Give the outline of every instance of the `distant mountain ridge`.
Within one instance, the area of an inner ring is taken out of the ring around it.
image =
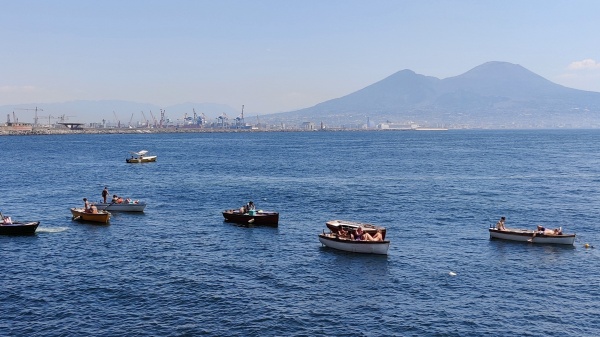
[[[494,61],[485,63],[460,75],[443,79],[417,74],[410,70],[402,70],[380,81],[345,96],[327,101],[305,109],[270,115],[265,118],[273,122],[305,121],[322,122],[327,125],[356,125],[365,124],[368,118],[372,123],[411,121],[428,126],[443,125],[453,127],[600,127],[600,93],[573,89],[556,84],[516,64]]]

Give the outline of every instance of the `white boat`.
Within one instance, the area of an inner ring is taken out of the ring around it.
[[[523,242],[547,244],[556,244],[573,245],[576,237],[576,234],[552,234],[547,231],[543,232],[539,232],[535,230],[517,229],[508,228],[504,230],[500,230],[492,227],[493,228],[489,228],[490,238]]]
[[[138,163],[155,162],[157,157],[158,156],[147,156],[148,151],[146,150],[142,150],[138,152],[129,152],[131,153],[131,157],[130,158],[126,158],[126,162],[129,163]]]
[[[344,251],[359,253],[365,253],[387,255],[388,249],[389,249],[390,241],[355,241],[350,239],[346,239],[338,238],[335,234],[329,233],[319,234],[319,241],[324,245],[328,247]]]
[[[146,206],[146,202],[142,201],[135,201],[129,202],[123,201],[125,202],[117,203],[118,202],[104,203],[102,202],[94,203],[98,210],[114,211],[131,212],[143,212]]]
[[[365,223],[351,221],[337,220],[333,220],[326,223],[326,224],[331,233],[325,233],[319,234],[319,241],[325,246],[336,249],[350,252],[387,255],[391,241],[385,239],[386,228]],[[338,232],[342,229],[349,233],[355,233],[358,228],[362,229],[364,233],[368,233],[373,237],[379,230],[382,235],[382,241],[363,241],[353,240],[352,236],[341,236]]]

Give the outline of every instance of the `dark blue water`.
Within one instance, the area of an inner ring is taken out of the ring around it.
[[[0,137],[0,149],[3,156],[0,210],[18,220],[42,221],[34,237],[0,237],[3,262],[0,266],[0,335],[15,336],[386,336],[579,336],[600,334],[600,255],[598,249],[584,249],[584,242],[600,247],[598,220],[600,216],[600,131],[558,131],[348,132],[94,135]],[[355,255],[321,247],[316,236],[330,219],[358,220],[386,226],[392,245],[388,256]],[[73,222],[68,208],[81,205],[83,196],[97,201],[105,184],[112,193],[148,201],[145,214],[116,213],[108,226]],[[545,246],[489,240],[487,227],[505,215],[508,227],[562,226],[564,231],[579,234],[574,247]],[[280,228],[240,227],[222,221],[221,211],[253,200],[259,209],[280,211]],[[158,155],[158,162],[149,164],[125,164],[126,151],[146,149]]]

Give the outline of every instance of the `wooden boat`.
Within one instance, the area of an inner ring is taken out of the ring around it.
[[[129,163],[140,163],[155,162],[157,158],[157,156],[147,156],[148,151],[146,150],[142,150],[138,152],[129,152],[131,153],[131,157],[130,158],[126,158],[126,162]]]
[[[573,245],[576,237],[576,234],[552,234],[547,231],[543,232],[539,232],[535,230],[517,229],[508,228],[504,230],[500,230],[493,227],[489,228],[490,239],[498,239],[532,243],[551,244],[556,244]]]
[[[85,211],[84,208],[71,208],[71,212],[74,220],[76,219],[86,221],[105,223],[108,223],[111,215],[110,213],[104,210],[98,210],[98,213],[90,213]]]
[[[11,218],[3,216],[0,211],[0,235],[33,235],[35,232],[40,222],[21,222],[15,221],[13,222]]]
[[[343,239],[338,237],[332,233],[323,233],[319,235],[319,241],[324,245],[328,247],[344,251],[359,253],[365,253],[387,255],[390,243],[390,240],[382,241],[356,241],[349,239]]]
[[[247,212],[243,213],[239,210],[230,209],[222,212],[226,222],[232,222],[247,225],[264,225],[278,227],[279,213],[274,211],[250,210]]]
[[[372,236],[376,234],[377,230],[381,230],[384,241],[386,236],[386,228],[381,226],[377,226],[367,223],[357,222],[353,221],[339,220],[331,220],[326,222],[327,227],[331,232],[336,233],[341,228],[349,232],[354,232],[360,227],[362,227],[363,231],[371,235]]]
[[[94,203],[98,210],[112,211],[131,212],[143,212],[146,206],[146,202],[142,201],[138,201],[128,202],[125,201],[120,203],[117,202],[105,203],[102,202]]]
[[[325,246],[336,249],[350,252],[387,255],[391,241],[385,239],[385,235],[386,231],[385,227],[377,226],[370,224],[350,221],[338,220],[327,221],[326,225],[331,232],[319,234],[319,241]],[[379,230],[382,232],[383,241],[357,241],[348,236],[343,237],[338,234],[339,230],[343,229],[348,232],[355,232],[359,227],[363,229],[363,232],[373,235]]]

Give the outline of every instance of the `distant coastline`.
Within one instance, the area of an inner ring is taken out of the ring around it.
[[[167,128],[132,129],[120,128],[81,128],[77,129],[57,128],[34,128],[31,130],[12,130],[0,128],[0,136],[46,135],[60,135],[83,134],[148,134],[171,133],[230,133],[275,132],[325,132],[348,131],[372,131],[385,132],[428,131],[446,131],[449,129],[441,128],[421,128],[406,130],[384,129],[348,128],[340,128],[314,129],[310,130],[298,128],[290,129],[235,129],[199,128],[173,127]]]

